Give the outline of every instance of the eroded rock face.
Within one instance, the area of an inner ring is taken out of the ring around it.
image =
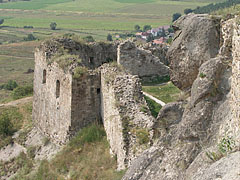
[[[127,72],[134,75],[138,75],[140,77],[144,77],[161,76],[165,76],[169,74],[169,69],[166,65],[161,62],[159,58],[153,55],[151,51],[142,49],[137,47],[136,47],[135,43],[127,40],[119,45],[118,48],[118,57],[117,61],[119,65],[120,64],[125,68]]]
[[[239,92],[238,82],[239,76],[239,68],[238,64],[239,58],[239,26],[235,23],[231,26],[226,26],[230,21],[223,23],[223,32],[231,32],[234,27],[232,37],[224,33],[222,47],[218,57],[212,58],[201,65],[196,79],[191,88],[191,96],[186,106],[184,106],[183,113],[175,109],[180,105],[174,104],[169,107],[164,108],[159,114],[158,120],[165,116],[169,117],[175,126],[170,126],[168,133],[164,133],[160,129],[160,134],[155,144],[136,159],[126,173],[123,180],[145,180],[149,179],[154,180],[192,180],[215,179],[220,178],[225,180],[230,179],[239,179],[239,171],[240,167],[239,160],[239,152],[240,148],[239,139],[240,132],[239,123]],[[220,148],[227,139],[231,148],[226,148],[225,154]],[[230,64],[233,56],[233,68]],[[214,158],[213,154],[217,155]]]
[[[155,123],[154,124],[154,138],[166,135],[168,132],[173,130],[182,119],[182,116],[184,111],[184,107],[186,104],[186,102],[172,102],[174,103],[169,103],[162,107],[162,108],[159,113]]]
[[[167,56],[170,63],[170,73],[171,79],[175,85],[179,88],[183,90],[190,89],[193,82],[196,78],[198,74],[198,70],[201,65],[205,62],[214,57],[218,54],[220,43],[219,27],[220,23],[218,19],[214,19],[207,15],[201,15],[192,14],[181,17],[172,25],[176,31],[175,38],[172,43],[168,51]]]
[[[229,180],[238,180],[240,177],[239,173],[240,171],[240,160],[239,162],[240,156],[240,151],[234,153],[229,155],[230,156],[225,157],[214,163],[209,167],[197,173],[197,174],[193,176],[192,180],[210,180],[214,179]]]

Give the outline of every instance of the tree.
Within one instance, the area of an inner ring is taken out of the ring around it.
[[[144,25],[143,30],[145,32],[152,29],[151,25]]]
[[[2,113],[0,116],[0,135],[3,136],[8,136],[13,134],[13,124],[11,123],[9,115],[6,113]]]
[[[172,28],[168,28],[168,32],[170,33],[174,33],[174,29]]]
[[[135,25],[134,27],[135,31],[139,32],[140,30],[140,26],[139,25]]]
[[[164,28],[162,28],[160,33],[159,34],[160,37],[166,37],[166,33]]]
[[[176,21],[180,16],[181,18],[181,14],[180,13],[176,13],[174,14],[173,14],[172,18],[172,22]]]
[[[153,35],[151,34],[147,37],[146,41],[149,42],[153,41],[154,39]]]
[[[32,41],[36,40],[36,37],[32,34],[28,34],[27,37],[24,37],[24,41]]]
[[[51,22],[50,25],[51,30],[56,30],[57,24],[56,22]]]
[[[193,12],[193,10],[189,8],[188,8],[184,10],[184,14],[188,14]]]
[[[109,34],[107,36],[107,40],[109,41],[113,41],[112,36],[113,35]]]
[[[94,42],[95,41],[93,37],[91,36],[87,36],[82,38],[87,42]]]
[[[0,25],[4,23],[4,19],[0,19]]]

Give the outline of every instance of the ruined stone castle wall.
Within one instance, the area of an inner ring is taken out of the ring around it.
[[[88,71],[88,72],[82,75],[79,79],[75,79],[73,78],[72,88],[72,92],[71,113],[71,130],[73,134],[83,127],[85,127],[91,123],[98,121],[101,121],[100,110],[100,91],[101,93],[100,84],[100,73],[97,71]]]
[[[104,63],[117,60],[117,48],[118,44],[101,42],[86,43],[79,40],[75,40],[72,38],[63,37],[61,38],[54,38],[45,42],[44,45],[48,47],[47,48],[46,50],[50,58],[55,55],[60,54],[60,55],[64,53],[75,55],[79,56],[79,59],[81,59],[83,65],[89,68],[94,69],[100,66]]]
[[[233,58],[232,67],[232,74],[231,93],[231,105],[232,113],[233,119],[232,117],[232,122],[229,123],[229,128],[228,126],[229,133],[231,133],[237,140],[239,144],[240,142],[240,26],[239,26],[237,18],[236,17],[234,24],[233,28],[234,28],[233,34],[232,45],[232,54]]]
[[[146,44],[142,44],[137,47],[142,48],[145,50],[150,51],[151,51],[152,54],[160,59],[161,62],[168,66],[169,65],[168,58],[167,60],[166,56],[169,46],[168,46],[165,44],[158,44],[148,43],[144,43]]]
[[[137,75],[140,77],[162,76],[166,76],[169,72],[169,68],[161,62],[159,58],[155,56],[149,51],[142,49],[138,48],[133,42],[129,41],[125,41],[118,46],[118,56],[117,60],[118,64],[121,64],[130,74]]]
[[[48,136],[54,141],[58,143],[63,143],[68,137],[69,127],[71,124],[71,100],[72,95],[71,90],[72,82],[72,78],[70,74],[66,74],[55,62],[50,65],[47,64],[46,59],[45,52],[38,49],[35,53],[35,62],[34,85],[33,112],[33,121],[37,128],[41,130],[44,134]]]
[[[130,165],[133,159],[149,146],[152,134],[152,127],[154,119],[151,115],[144,98],[142,92],[140,80],[137,76],[130,75],[123,72],[117,67],[112,67],[106,64],[101,70],[102,107],[102,114],[104,125],[110,145],[112,153],[116,155],[118,164],[118,169],[124,169]]]

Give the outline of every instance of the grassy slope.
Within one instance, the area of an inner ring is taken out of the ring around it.
[[[12,179],[19,180],[59,180],[68,177],[73,180],[82,179],[94,180],[98,179],[105,180],[120,180],[124,172],[116,172],[116,159],[110,156],[109,147],[107,140],[106,135],[102,126],[94,124],[86,128],[85,128],[65,146],[63,150],[58,153],[50,162],[45,160],[41,162],[31,159],[35,156],[30,156],[29,152],[20,154],[15,160],[4,163],[0,162],[0,178],[9,171],[18,172],[17,176]],[[27,102],[29,103],[19,105],[16,107],[8,107],[0,108],[0,117],[2,113],[7,113],[13,125],[13,130],[16,131],[22,129],[19,137],[15,141],[24,145],[24,141],[27,133],[32,129],[32,102]],[[0,148],[12,141],[11,136],[6,137],[0,137]],[[40,164],[39,168],[35,168],[35,164]],[[35,173],[29,173],[35,169]]]
[[[175,86],[170,82],[164,85],[145,86],[143,86],[143,91],[146,92],[159,99],[166,103],[177,101],[181,91]]]
[[[35,46],[37,46],[39,42],[35,41],[31,42],[27,42],[8,44],[4,45],[0,45],[0,85],[6,83],[10,80],[14,80],[20,85],[31,84],[33,80],[33,73],[28,74],[26,73],[29,68],[34,69],[34,50]],[[0,90],[0,103],[3,102],[10,97],[11,91],[4,90]]]
[[[15,132],[21,129],[23,129],[23,132],[28,131],[32,126],[32,118],[31,120],[32,112],[32,102],[27,102],[29,103],[18,105],[20,106],[14,107],[1,107],[0,110],[0,117],[4,112],[8,116],[13,126],[12,127],[13,132]],[[11,136],[1,136],[0,134],[0,148],[12,141]]]

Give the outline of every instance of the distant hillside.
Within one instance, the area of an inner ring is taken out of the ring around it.
[[[228,1],[213,4],[213,3],[210,4],[205,6],[199,7],[198,7],[192,11],[196,14],[199,14],[210,13],[214,11],[220,10],[226,8],[230,8],[228,7],[234,6],[238,4],[240,4],[240,0],[226,0]]]

